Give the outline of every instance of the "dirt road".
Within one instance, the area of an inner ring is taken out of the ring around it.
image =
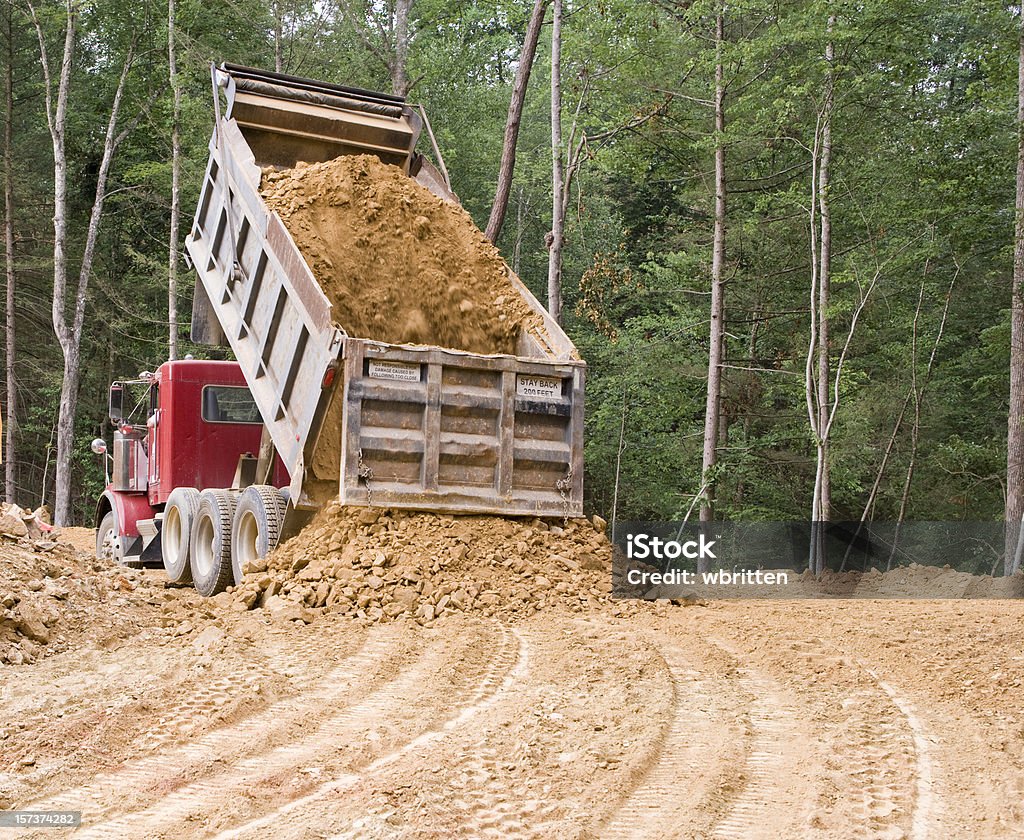
[[[583,615],[538,615],[516,623],[457,615],[429,629],[403,622],[364,628],[341,616],[327,615],[312,625],[270,623],[258,613],[200,619],[184,634],[156,604],[127,637],[108,634],[58,654],[0,672],[0,806],[83,811],[83,825],[75,837],[274,838],[591,837],[597,838],[900,837],[1018,837],[1024,835],[1024,723],[1020,712],[1024,663],[1020,642],[1024,603],[948,601],[942,602],[721,603],[687,607],[648,604],[634,617],[615,618],[606,607]],[[137,592],[160,591],[157,572]],[[36,836],[13,829],[3,836]]]

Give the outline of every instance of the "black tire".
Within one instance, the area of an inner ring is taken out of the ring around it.
[[[189,556],[193,582],[198,592],[205,597],[210,597],[224,591],[232,580],[231,551],[231,531],[237,496],[225,490],[206,490],[201,493],[191,532]]]
[[[190,544],[192,527],[199,504],[201,494],[196,488],[182,487],[172,491],[165,506],[161,529],[161,550],[163,565],[171,582],[187,584],[192,582],[192,572],[190,564]]]
[[[96,558],[102,560],[107,560],[118,565],[123,565],[124,559],[124,543],[119,534],[119,526],[116,513],[112,508],[103,518],[97,531],[96,540]]]
[[[245,564],[267,557],[279,543],[287,510],[288,499],[284,492],[270,485],[253,485],[245,489],[240,497],[235,512],[232,532],[231,547],[233,578],[237,586],[242,582]]]

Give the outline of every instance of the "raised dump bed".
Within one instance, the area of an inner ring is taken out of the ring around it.
[[[185,245],[198,274],[192,324],[194,340],[231,347],[248,382],[272,442],[290,474],[293,505],[310,509],[333,497],[346,504],[514,515],[581,516],[584,365],[566,335],[473,227],[441,173],[414,150],[426,116],[400,98],[224,64],[215,74],[227,97],[227,111],[218,119],[198,208]],[[339,194],[313,195],[309,185],[337,170],[356,178]],[[340,155],[374,155],[336,162]],[[436,335],[452,346],[431,344]]]

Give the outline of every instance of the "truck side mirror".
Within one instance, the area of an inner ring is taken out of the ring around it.
[[[111,420],[116,423],[122,419],[123,415],[123,388],[119,383],[111,386],[109,394],[109,409],[108,413]]]

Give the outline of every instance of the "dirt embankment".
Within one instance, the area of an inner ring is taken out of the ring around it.
[[[76,648],[84,639],[113,640],[134,634],[154,604],[163,602],[163,584],[151,577],[145,581],[138,571],[101,563],[83,552],[76,551],[76,542],[84,546],[86,529],[68,529],[68,536],[58,531],[36,540],[0,538],[0,666],[30,664],[44,656]]]
[[[492,516],[454,516],[365,508],[344,508],[334,503],[322,510],[310,525],[250,571],[244,584],[221,598],[241,609],[263,607],[272,616],[309,622],[321,610],[352,616],[367,624],[403,619],[427,625],[458,612],[519,619],[544,610],[583,612],[609,601],[611,548],[602,528],[582,519],[556,525],[540,520],[509,519]]]
[[[373,155],[349,156],[287,170],[265,170],[261,190],[266,201],[281,217],[333,306],[333,317],[350,335],[398,344],[426,344],[478,353],[514,353],[521,330],[542,324],[509,281],[507,265],[461,207],[444,201],[405,175],[399,167],[385,164]]]

